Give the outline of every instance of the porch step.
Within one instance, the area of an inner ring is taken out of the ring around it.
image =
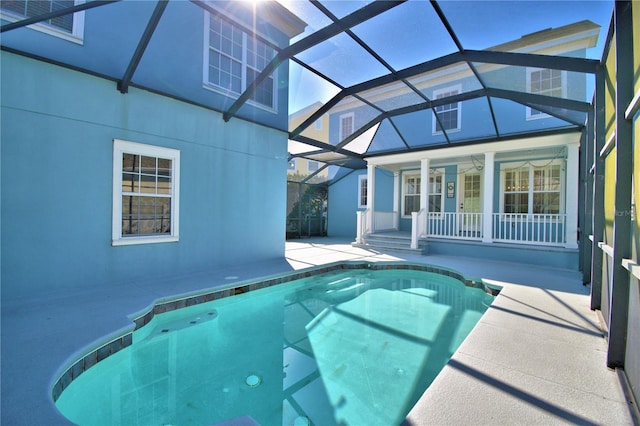
[[[369,234],[363,238],[363,244],[352,243],[352,246],[383,251],[389,251],[402,252],[423,255],[427,253],[427,242],[418,240],[418,248],[416,249],[411,248],[411,238],[408,233],[392,232],[387,233],[377,233]]]

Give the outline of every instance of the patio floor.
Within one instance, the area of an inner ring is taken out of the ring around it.
[[[145,310],[154,300],[169,296],[343,260],[405,260],[449,267],[471,277],[482,277],[504,287],[500,295],[406,419],[406,425],[437,424],[591,424],[634,425],[630,407],[616,372],[605,368],[606,345],[595,313],[589,309],[589,288],[582,285],[579,272],[527,265],[448,256],[431,255],[423,256],[380,252],[351,247],[349,240],[329,238],[295,240],[287,242],[285,258],[233,268],[151,282],[133,282],[89,292],[52,293],[36,298],[2,301],[1,425],[69,424],[56,410],[51,401],[51,389],[60,368],[86,350],[116,335],[132,324],[127,316]]]

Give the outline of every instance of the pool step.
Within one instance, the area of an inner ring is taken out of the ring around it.
[[[418,240],[418,248],[416,249],[411,248],[411,238],[408,233],[392,232],[387,233],[373,233],[366,236],[362,244],[353,243],[351,246],[383,251],[392,251],[409,253],[421,255],[426,254],[428,249],[426,241]]]

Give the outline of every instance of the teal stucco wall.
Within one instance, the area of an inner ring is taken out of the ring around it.
[[[363,175],[367,176],[367,169],[355,171],[329,186],[328,197],[328,235],[332,237],[343,237],[356,239],[356,211],[365,209],[358,208],[358,194],[359,176]],[[393,186],[394,180],[392,172],[378,168],[376,169],[375,186],[375,208],[380,211],[393,211],[393,197],[388,194],[393,194]]]
[[[285,225],[287,144],[287,133],[237,119],[225,123],[219,113],[131,87],[126,96],[117,91],[114,82],[2,51],[1,88],[1,251],[2,298],[26,297],[62,289],[80,289],[184,274],[252,261],[282,257],[284,250]],[[180,242],[113,247],[111,243],[113,138],[177,149],[181,152],[180,219]]]

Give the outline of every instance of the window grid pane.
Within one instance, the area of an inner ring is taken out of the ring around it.
[[[122,236],[136,236],[166,234],[170,234],[171,214],[171,205],[170,198],[158,197],[148,197],[124,195],[122,199],[123,212],[122,213]]]
[[[419,211],[420,197],[419,195],[409,195],[405,196],[405,206],[404,211],[405,215],[410,215],[411,213]]]
[[[349,115],[348,115],[341,117],[341,137],[343,140],[350,136],[353,132],[354,127],[353,116]]]
[[[558,214],[560,214],[561,196],[561,169],[560,165],[550,165],[542,167],[535,167],[531,166],[518,169],[509,169],[505,171],[504,176],[503,188],[504,194],[504,213]],[[529,184],[529,178],[530,172],[533,178],[530,186]],[[533,201],[530,212],[529,200]]]
[[[367,178],[362,178],[360,181],[360,192],[359,190],[360,195],[360,199],[359,204],[362,206],[367,206],[368,204],[367,190],[368,180]]]
[[[429,212],[438,213],[442,211],[442,185],[443,175],[439,173],[429,175]]]
[[[448,130],[454,130],[458,129],[458,113],[459,103],[453,103],[434,107],[440,121],[436,120],[436,131],[440,133],[443,129]],[[435,99],[439,99],[459,94],[458,93],[458,89],[446,92],[442,92],[437,95]]]
[[[11,1],[3,0],[0,4],[0,8],[15,15],[19,15],[26,18],[34,17],[48,13],[72,7],[74,4],[74,0],[33,0]],[[73,13],[43,21],[39,24],[47,25],[70,34],[73,34]]]
[[[208,82],[214,85],[234,93],[239,94],[249,86],[273,58],[275,54],[275,50],[259,40],[252,39],[240,29],[216,16],[211,14],[209,33],[209,53]],[[270,76],[258,86],[252,95],[251,100],[267,107],[274,108],[275,92],[275,78]],[[243,59],[243,52],[247,53]]]
[[[171,234],[172,160],[168,159],[127,153],[123,153],[122,158],[123,162],[122,169],[122,236],[142,236]]]
[[[562,71],[553,69],[543,69],[530,72],[530,83],[529,92],[531,93],[557,97],[562,97],[563,93],[562,84]],[[530,116],[535,116],[546,115],[545,113],[531,108]],[[550,108],[551,111],[563,112],[564,110],[560,108]]]

